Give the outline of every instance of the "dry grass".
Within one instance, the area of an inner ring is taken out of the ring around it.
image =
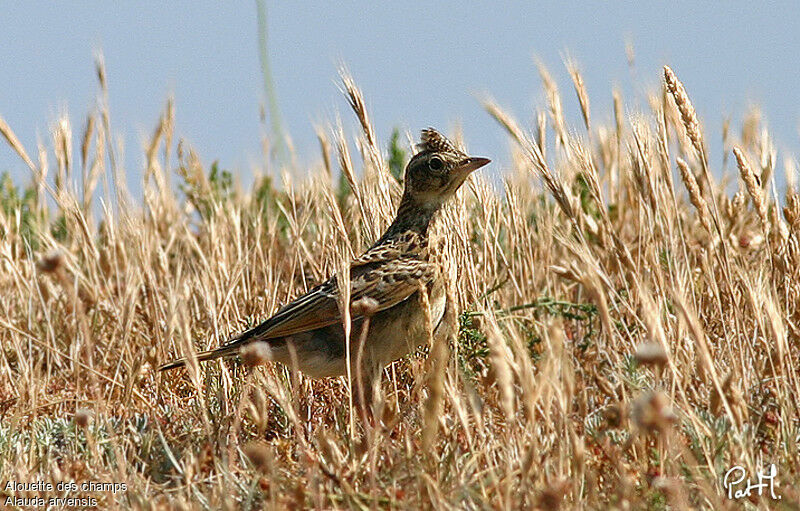
[[[453,265],[453,293],[459,305],[458,331],[450,343],[399,361],[386,369],[373,421],[353,420],[346,378],[314,381],[265,361],[269,353],[252,353],[252,364],[213,363],[163,375],[153,371],[160,361],[216,345],[268,316],[279,305],[329,275],[371,242],[389,223],[402,186],[391,175],[355,83],[348,76],[343,85],[363,131],[352,144],[341,129],[318,130],[324,165],[258,178],[251,191],[239,191],[222,171],[205,169],[189,147],[173,144],[174,108],[170,101],[146,149],[142,205],[127,197],[108,110],[103,67],[99,61],[100,102],[78,138],[65,118],[51,130],[55,170],[48,175],[48,150],[40,146],[36,163],[1,118],[0,132],[33,173],[29,194],[16,194],[4,183],[0,218],[0,480],[125,482],[125,492],[89,492],[104,507],[155,509],[340,508],[722,508],[730,505],[721,486],[722,473],[737,464],[752,472],[764,463],[776,463],[781,505],[800,506],[794,483],[800,476],[798,453],[800,200],[790,188],[782,211],[772,190],[775,156],[765,131],[747,121],[740,141],[728,132],[743,179],[734,198],[712,181],[702,130],[685,88],[667,67],[663,89],[649,99],[652,110],[624,119],[623,97],[614,93],[614,124],[606,127],[590,116],[584,79],[574,64],[569,66],[587,136],[567,127],[558,86],[540,65],[548,102],[531,133],[493,102],[486,106],[514,142],[512,164],[497,187],[484,175],[473,176],[437,226]],[[755,496],[751,505],[766,508],[774,502]],[[81,141],[80,159],[71,154],[73,139]]]

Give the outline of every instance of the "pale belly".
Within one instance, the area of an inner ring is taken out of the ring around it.
[[[395,316],[395,321],[390,324],[381,324],[376,322],[374,330],[370,328],[368,345],[372,350],[373,363],[382,367],[389,363],[404,356],[429,342],[424,312],[415,295],[408,302],[402,313]],[[442,320],[446,306],[446,295],[442,292],[439,296],[432,296],[430,302],[431,327],[434,331]]]
[[[428,334],[425,323],[425,315],[419,299],[416,294],[389,310],[379,312],[371,319],[363,355],[364,366],[378,370],[428,343]],[[319,378],[346,375],[346,357],[344,333],[341,324],[325,328],[295,335],[291,341],[296,351],[295,360],[299,370],[310,377]],[[434,330],[441,323],[446,307],[446,296],[443,289],[432,289],[430,301],[431,324]],[[352,325],[350,341],[351,351],[351,364],[355,368],[357,353],[357,349],[363,323],[357,322]],[[277,347],[273,347],[273,359],[291,367],[293,363],[288,345]]]

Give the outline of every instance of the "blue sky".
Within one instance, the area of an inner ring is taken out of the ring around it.
[[[533,57],[541,58],[559,82],[568,116],[579,130],[578,106],[562,60],[567,53],[578,61],[588,86],[595,123],[611,119],[611,89],[617,84],[625,94],[629,111],[641,104],[647,89],[658,86],[662,64],[670,64],[685,84],[709,131],[711,151],[720,152],[721,119],[731,115],[735,127],[749,104],[760,105],[781,149],[797,154],[800,119],[798,37],[800,10],[788,2],[775,2],[766,7],[753,2],[551,2],[282,2],[268,2],[269,46],[273,75],[285,128],[291,134],[301,162],[319,158],[312,124],[333,121],[339,111],[349,131],[355,131],[352,116],[337,86],[337,65],[345,62],[363,90],[379,136],[384,143],[395,126],[415,132],[430,125],[447,130],[460,123],[470,151],[499,160],[491,172],[501,172],[508,145],[506,137],[482,109],[479,100],[489,94],[527,125],[545,101]],[[32,154],[38,136],[47,139],[48,126],[65,110],[79,133],[98,92],[92,53],[99,48],[106,57],[113,125],[126,144],[125,162],[132,187],[141,180],[142,142],[152,132],[168,95],[176,97],[177,135],[190,142],[207,165],[214,160],[243,176],[244,183],[261,160],[259,106],[263,101],[255,2],[67,2],[6,2],[0,12],[0,112]],[[28,180],[27,169],[5,145],[0,143],[0,171],[9,170],[18,181]],[[632,42],[637,57],[634,69],[627,65],[625,41]]]

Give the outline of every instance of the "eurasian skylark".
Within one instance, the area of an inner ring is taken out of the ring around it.
[[[351,365],[360,358],[366,382],[371,382],[387,364],[402,357],[428,342],[429,334],[425,306],[420,294],[423,289],[427,292],[431,324],[435,339],[448,304],[444,271],[441,262],[428,247],[428,227],[447,200],[452,197],[471,172],[489,163],[490,159],[468,156],[433,128],[422,131],[419,152],[412,157],[405,170],[404,191],[394,220],[377,242],[350,265]],[[280,309],[274,316],[222,346],[196,355],[198,362],[234,356],[245,346],[257,342],[267,342],[273,359],[291,367],[295,364],[300,371],[314,378],[346,375],[346,339],[340,307],[338,280],[335,275]],[[186,365],[186,358],[160,366],[161,371]],[[368,327],[360,356],[356,355],[364,323]]]

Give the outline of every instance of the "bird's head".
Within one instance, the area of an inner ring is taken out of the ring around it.
[[[433,128],[429,128],[422,131],[421,142],[418,147],[420,151],[413,156],[406,167],[405,180],[404,200],[426,209],[436,210],[456,192],[471,172],[489,163],[490,159],[469,156],[459,149],[445,137]]]

